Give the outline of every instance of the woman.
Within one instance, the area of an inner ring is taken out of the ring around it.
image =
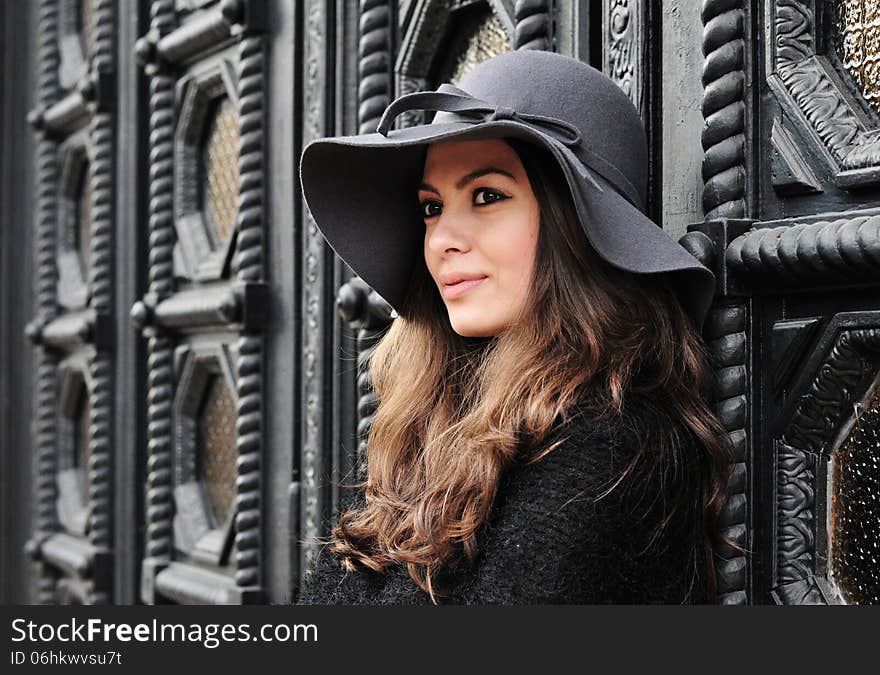
[[[458,84],[399,98],[388,107],[376,134],[318,140],[305,148],[300,169],[304,193],[318,227],[339,255],[399,312],[368,364],[380,403],[367,446],[367,479],[351,495],[300,596],[303,604],[670,603],[708,602],[714,599],[712,547],[730,459],[723,429],[707,407],[712,376],[699,332],[715,286],[712,274],[643,214],[648,164],[644,131],[634,106],[613,82],[587,64],[556,54],[532,51],[503,54],[482,63]],[[410,109],[439,110],[431,124],[390,131],[395,116]]]

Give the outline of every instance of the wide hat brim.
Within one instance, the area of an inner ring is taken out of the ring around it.
[[[636,274],[663,274],[671,276],[679,300],[700,330],[714,294],[715,275],[595,171],[589,171],[603,190],[599,191],[579,175],[585,168],[572,166],[550,137],[535,127],[505,119],[480,122],[456,121],[421,125],[388,131],[388,136],[376,133],[315,139],[305,147],[300,160],[300,178],[306,203],[319,230],[337,255],[396,310],[402,305],[417,256],[422,256],[423,232],[417,197],[427,145],[444,140],[472,140],[513,137],[536,143],[550,151],[563,169],[583,230],[597,253],[611,265]]]

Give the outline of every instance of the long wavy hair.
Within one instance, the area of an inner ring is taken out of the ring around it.
[[[583,233],[560,167],[545,150],[517,139],[504,139],[514,148],[523,164],[540,207],[540,228],[529,294],[523,313],[500,333],[489,338],[464,338],[452,329],[445,306],[422,260],[417,262],[406,300],[368,362],[379,403],[366,449],[367,473],[362,502],[343,513],[332,531],[332,548],[351,571],[359,564],[378,573],[395,564],[406,564],[409,575],[437,603],[434,581],[439,572],[477,554],[479,529],[489,516],[504,469],[528,452],[530,461],[539,461],[562,442],[548,443],[556,426],[570,420],[575,413],[590,410],[599,418],[621,414],[629,393],[649,393],[671,422],[661,425],[659,446],[642,447],[616,483],[639,465],[658,471],[664,462],[689,465],[696,484],[670,509],[664,521],[696,517],[695,547],[704,547],[708,594],[715,596],[712,544],[720,538],[716,523],[725,498],[731,450],[725,430],[706,404],[711,399],[712,373],[706,348],[664,277],[649,279],[615,268],[598,256]],[[698,440],[689,456],[683,456],[682,427]]]

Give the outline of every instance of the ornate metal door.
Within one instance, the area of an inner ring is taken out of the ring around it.
[[[741,452],[726,516],[731,536],[751,550],[749,557],[733,556],[722,573],[732,598],[744,588],[755,602],[797,603],[878,602],[877,530],[878,514],[875,383],[878,371],[877,336],[877,114],[878,7],[876,2],[767,0],[760,3],[704,2],[704,38],[704,208],[708,222],[699,227],[712,241],[693,236],[694,247],[715,258],[721,297],[707,331],[718,362],[719,409]]]
[[[244,602],[263,597],[261,523],[263,514],[261,482],[264,338],[266,295],[263,248],[264,224],[263,94],[265,13],[263,3],[194,3],[168,0],[151,4],[151,29],[136,46],[149,81],[150,136],[149,283],[146,295],[132,308],[132,317],[148,339],[148,386],[146,540],[141,580],[141,597],[146,603],[170,600],[189,603]]]
[[[880,360],[875,272],[880,262],[878,247],[878,5],[866,0],[706,0],[690,3],[652,3],[642,0],[233,0],[40,0],[39,4],[4,6],[2,18],[32,26],[35,82],[4,56],[5,92],[24,92],[3,122],[4,140],[15,139],[14,111],[27,107],[33,130],[33,170],[10,182],[11,160],[3,157],[3,217],[28,215],[33,229],[3,228],[4,359],[14,354],[16,321],[30,311],[31,361],[12,366],[2,392],[33,390],[4,410],[4,473],[21,477],[14,458],[35,463],[31,528],[14,489],[4,491],[2,526],[35,559],[32,592],[8,590],[26,577],[13,565],[3,593],[42,602],[248,603],[292,601],[316,551],[307,542],[327,530],[338,514],[340,485],[363,476],[363,451],[376,401],[363,365],[394,312],[327,248],[302,200],[296,173],[302,147],[318,136],[371,132],[393,97],[458,79],[481,60],[510,49],[548,49],[575,56],[605,70],[630,96],[646,123],[652,167],[649,197],[651,216],[716,271],[719,292],[704,334],[716,363],[716,408],[738,452],[723,519],[726,534],[744,550],[719,550],[719,581],[724,603],[877,602],[878,509],[875,388]],[[10,253],[9,237],[34,240],[33,260]],[[30,448],[10,421],[18,414],[33,421]],[[21,281],[6,269],[30,271],[34,296]],[[429,119],[413,111],[397,122],[409,126]],[[32,214],[14,187],[32,198]]]
[[[113,480],[112,421],[114,413],[112,365],[113,277],[113,161],[116,122],[114,96],[116,16],[114,3],[108,0],[89,2],[41,2],[39,8],[40,33],[37,105],[28,118],[38,132],[36,180],[36,316],[26,331],[36,347],[34,374],[37,470],[35,531],[27,546],[28,553],[39,563],[38,601],[45,602],[107,602],[111,598],[113,566]]]

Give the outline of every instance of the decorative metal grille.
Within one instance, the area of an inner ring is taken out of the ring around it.
[[[90,52],[94,44],[95,22],[95,0],[80,0],[78,7],[78,30],[82,38],[86,54]]]
[[[230,390],[222,376],[214,376],[207,388],[198,420],[199,434],[199,455],[200,477],[206,487],[213,515],[218,525],[223,524],[227,518],[236,493],[236,408]]]
[[[836,52],[842,63],[857,84],[862,94],[874,111],[880,114],[880,0],[837,0],[834,5],[833,41]]]
[[[237,115],[233,103],[225,97],[216,107],[209,124],[203,156],[204,175],[203,180],[204,199],[203,208],[206,222],[215,248],[220,248],[227,243],[234,229],[239,191],[238,158],[239,135]]]
[[[494,13],[489,10],[484,11],[462,21],[463,25],[457,34],[462,35],[462,40],[452,52],[458,54],[448,79],[452,82],[457,82],[477,65],[483,61],[495,55],[510,51],[510,41],[503,26]]]
[[[857,604],[880,604],[880,396],[876,391],[864,411],[858,418],[849,435],[832,457],[831,515],[831,565],[832,577],[845,600]]]

